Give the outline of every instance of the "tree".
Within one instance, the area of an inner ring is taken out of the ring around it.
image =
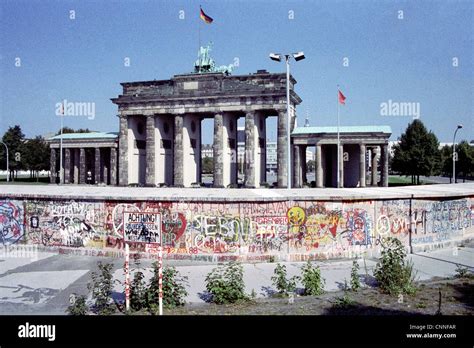
[[[202,160],[202,173],[207,174],[212,174],[213,172],[213,158],[205,156]]]
[[[75,130],[72,128],[66,126],[66,127],[61,128],[63,129],[63,134],[72,133],[88,133],[93,132],[87,128],[85,129],[80,128],[80,129]],[[61,133],[61,129],[55,134],[56,135],[60,135]]]
[[[457,178],[461,172],[464,182],[467,176],[472,176],[474,169],[474,146],[470,145],[466,140],[462,140],[456,147],[456,151],[458,155],[458,159],[456,162],[456,176]],[[441,150],[441,156],[442,164],[441,166],[442,174],[451,178],[452,178],[453,162],[452,163],[453,155],[453,146],[445,145]]]
[[[444,146],[443,146],[440,152],[441,156],[441,174],[450,178],[451,180],[452,176],[452,162],[453,150],[452,146],[446,145]]]
[[[34,137],[36,138],[25,141],[24,146],[24,156],[26,169],[30,170],[30,176],[34,177],[39,178],[38,172],[42,170],[49,170],[50,154],[50,149],[44,138],[40,136]]]
[[[473,146],[470,146],[466,140],[462,140],[456,147],[456,151],[458,154],[458,160],[456,163],[456,178],[462,172],[463,182],[465,182],[466,176],[470,176],[474,169],[474,150]]]
[[[13,180],[19,170],[24,168],[25,163],[24,160],[24,141],[25,137],[19,125],[15,125],[14,127],[9,127],[9,128],[2,137],[2,141],[7,145],[9,153],[9,171],[10,179]],[[6,154],[4,146],[1,146],[0,151],[0,155],[2,159],[0,163],[0,169],[6,169]]]
[[[394,157],[392,163],[392,169],[397,172],[403,175],[412,175],[412,183],[420,184],[419,175],[431,176],[439,173],[441,162],[441,157],[439,149],[439,143],[437,138],[430,130],[429,133],[423,123],[419,120],[414,120],[407,128],[404,134],[401,135],[399,144],[394,146]]]

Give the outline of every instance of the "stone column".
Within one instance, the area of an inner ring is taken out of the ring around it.
[[[344,146],[341,144],[340,143],[339,150],[339,176],[340,180],[339,187],[342,188],[344,187]]]
[[[255,187],[255,157],[254,159],[255,150],[254,152],[255,147],[259,145],[255,143],[255,135],[254,112],[247,112],[245,116],[245,179],[245,187]]]
[[[224,167],[223,159],[224,155],[223,122],[223,114],[216,114],[214,117],[214,128],[213,159],[213,186],[217,188],[224,188],[223,180],[224,181],[223,171]]]
[[[184,187],[183,166],[183,160],[184,156],[183,151],[183,115],[175,115],[174,122],[174,134],[175,134],[173,151],[174,153],[174,159],[173,163],[174,173],[174,181],[173,183],[175,187]]]
[[[64,162],[64,183],[69,185],[70,181],[71,161],[71,155],[70,150],[69,148],[65,148],[65,152],[64,157],[65,161]]]
[[[74,174],[73,172],[74,179],[73,179],[75,184],[78,184],[79,182],[79,159],[80,155],[79,153],[79,149],[75,148],[77,149],[74,149]]]
[[[119,142],[119,157],[118,161],[119,171],[119,176],[118,180],[120,186],[128,186],[128,117],[121,115],[120,119]]]
[[[238,156],[237,127],[238,129],[237,122],[237,118],[234,114],[230,114],[228,117],[227,133],[230,141],[228,148],[228,157],[227,161],[229,162],[228,167],[229,174],[228,175],[229,180],[229,184],[238,184]],[[226,184],[224,181],[224,187]]]
[[[84,148],[80,148],[79,163],[79,183],[81,184],[85,184],[86,182],[86,157],[85,150]]]
[[[110,150],[110,185],[117,185],[117,172],[116,174],[117,168],[117,152],[115,147],[112,147]]]
[[[286,188],[288,183],[287,180],[288,170],[287,172],[288,164],[288,152],[287,145],[288,147],[287,124],[287,115],[286,111],[279,111],[278,115],[277,138],[277,168],[278,166],[277,183],[278,187],[282,188]]]
[[[53,147],[49,150],[51,151],[50,156],[50,183],[56,183],[56,151]],[[6,174],[9,175],[9,173]]]
[[[364,144],[360,144],[360,152],[359,171],[360,183],[360,187],[365,187],[366,185],[366,147]]]
[[[293,155],[292,153],[293,159],[293,180],[292,187],[296,188],[300,188],[302,184],[301,181],[301,170],[302,172],[301,163],[301,156],[300,147],[295,145],[293,147]]]
[[[95,148],[95,169],[94,173],[95,175],[95,179],[94,177],[95,184],[99,184],[101,181],[101,155],[100,148]]]
[[[321,188],[323,187],[323,178],[322,159],[322,148],[320,144],[316,144],[316,159],[315,163],[316,169],[316,187]]]
[[[302,187],[304,187],[305,184],[307,184],[307,159],[306,155],[307,147],[305,144],[304,146],[300,146],[301,156],[301,180]]]
[[[104,152],[102,157],[101,158],[101,165],[103,169],[103,182],[106,184],[104,185],[108,185],[108,181],[109,173],[108,175],[109,166],[108,162],[107,153],[108,148],[104,148]]]
[[[377,149],[378,148],[372,147],[371,151],[372,153],[372,163],[371,168],[372,166],[371,177],[371,185],[373,186],[377,186],[377,162],[378,158]]]
[[[151,187],[155,186],[155,150],[156,152],[155,145],[155,116],[147,116],[146,119],[146,147],[145,152],[146,150],[145,165],[145,185]]]
[[[388,187],[388,146],[389,145],[385,144],[381,147],[382,152],[381,154],[382,168],[381,177],[382,175],[381,181],[381,185],[384,187]]]

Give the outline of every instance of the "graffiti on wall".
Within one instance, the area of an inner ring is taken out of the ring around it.
[[[134,202],[40,201],[18,201],[6,200],[0,202],[0,218],[1,244],[24,243],[74,248],[99,249],[121,251],[124,246],[124,212],[144,212],[160,214],[162,239],[165,254],[179,256],[213,255],[254,256],[286,253],[307,255],[325,253],[336,255],[346,251],[378,248],[383,240],[390,236],[398,238],[408,246],[410,233],[412,244],[438,243],[461,237],[474,231],[473,199],[460,199],[443,201],[427,200],[401,200],[342,202],[303,201],[258,203],[252,202],[235,203],[179,202]],[[144,244],[130,242],[131,250],[145,250]]]
[[[460,237],[469,229],[474,226],[473,222],[472,205],[468,199],[460,199],[462,200],[438,201],[417,201],[415,205],[413,240],[414,244],[434,243],[446,241],[456,237]]]
[[[14,244],[22,240],[24,236],[24,213],[23,202],[19,201],[8,201],[0,201],[0,245],[9,245]]]
[[[26,226],[28,234],[28,241],[33,244],[41,244],[47,246],[93,247],[105,247],[103,229],[104,221],[102,215],[104,210],[103,203],[98,203],[67,201],[34,201],[25,203],[25,212],[30,223]]]
[[[372,218],[366,209],[340,203],[338,204],[318,202],[316,203],[311,203],[305,207],[301,206],[290,207],[288,213],[290,248],[295,251],[302,252],[307,252],[331,249],[336,245],[343,249],[352,247],[357,245],[362,246],[370,246],[372,243]]]

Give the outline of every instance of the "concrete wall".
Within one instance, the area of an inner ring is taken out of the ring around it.
[[[350,201],[292,201],[260,202],[158,202],[82,201],[58,200],[0,199],[0,245],[31,244],[65,253],[75,253],[89,255],[121,255],[123,249],[122,222],[124,211],[153,211],[161,214],[165,258],[186,259],[202,259],[216,261],[239,259],[246,261],[264,260],[273,255],[279,259],[294,260],[351,257],[363,254],[370,256],[379,252],[381,242],[388,236],[399,238],[407,247],[411,244],[415,251],[451,245],[474,237],[474,197],[460,199],[444,200],[415,199]],[[134,244],[132,250],[146,251],[146,244]]]

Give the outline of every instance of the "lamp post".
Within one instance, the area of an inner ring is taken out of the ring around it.
[[[9,182],[9,154],[7,145],[2,141],[0,141],[0,143],[1,143],[5,146],[6,152],[6,169],[7,173],[6,177],[6,181]]]
[[[291,132],[290,128],[291,124],[290,119],[290,84],[289,80],[290,76],[290,69],[289,60],[293,57],[297,61],[305,59],[304,52],[298,52],[296,53],[288,54],[284,55],[286,63],[286,86],[287,108],[287,157],[288,161],[287,166],[287,188],[290,189],[292,185],[291,182],[292,182],[291,157]],[[269,58],[275,61],[281,62],[282,54],[278,54],[270,53]]]
[[[455,163],[457,159],[457,158],[455,150],[455,140],[456,134],[459,129],[463,128],[463,126],[462,124],[458,124],[456,129],[454,133],[453,142],[453,178],[452,177],[453,182],[452,182],[453,184],[456,183],[455,168]]]

